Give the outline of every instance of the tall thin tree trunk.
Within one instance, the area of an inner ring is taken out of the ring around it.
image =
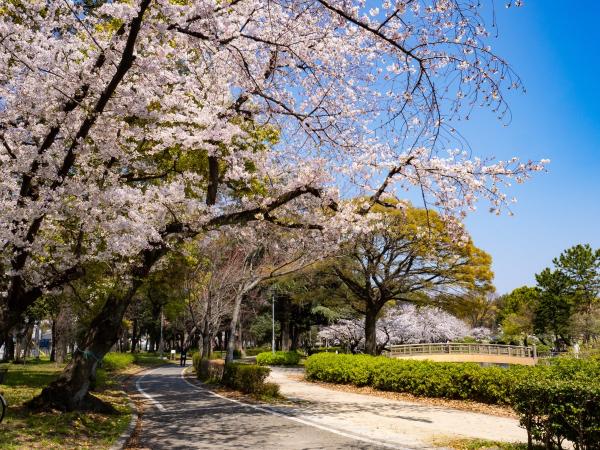
[[[227,352],[225,360],[227,364],[233,362],[234,357],[234,353],[236,341],[236,332],[238,327],[238,323],[240,312],[243,295],[244,294],[238,293],[237,294],[234,300],[234,306],[232,314],[232,318],[230,324],[229,331],[229,335],[227,345]]]
[[[51,334],[51,342],[50,361],[55,363],[56,359],[56,319],[52,319]]]
[[[238,330],[236,342],[236,348],[241,354],[243,351],[243,338],[242,321],[241,316],[238,320]]]
[[[291,347],[290,326],[290,300],[287,295],[283,295],[278,298],[279,302],[280,313],[281,335],[281,351],[289,351]]]
[[[201,357],[205,359],[209,359],[210,357],[210,336],[208,332],[202,334],[202,352]]]
[[[131,340],[132,342],[131,349],[131,353],[135,353],[140,339],[138,327],[138,321],[137,319],[133,319],[132,332],[132,336]]]
[[[294,351],[298,349],[299,345],[299,331],[297,326],[296,325],[292,325],[291,341],[291,345],[290,350]]]

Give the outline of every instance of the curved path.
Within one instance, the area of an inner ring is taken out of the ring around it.
[[[139,441],[142,448],[159,449],[188,449],[201,448],[238,449],[376,449],[390,448],[411,449],[431,449],[434,439],[463,438],[479,438],[512,442],[526,442],[526,434],[513,419],[407,402],[328,389],[298,380],[301,370],[295,369],[273,368],[270,379],[280,385],[282,394],[294,401],[292,405],[264,406],[248,405],[211,392],[182,376],[182,369],[177,366],[164,366],[144,373],[137,379],[136,388],[151,404],[142,417],[142,429]]]
[[[139,440],[141,448],[158,449],[195,449],[199,448],[240,449],[358,449],[407,448],[355,435],[348,431],[330,429],[322,424],[295,417],[293,412],[247,405],[220,396],[200,387],[182,377],[182,368],[175,366],[164,366],[144,373],[136,380],[136,388],[151,404],[142,415],[142,428]]]

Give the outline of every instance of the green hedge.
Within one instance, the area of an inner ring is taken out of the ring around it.
[[[589,380],[527,379],[521,381],[514,386],[511,401],[511,406],[519,415],[521,425],[527,430],[529,441],[536,441],[545,444],[546,448],[562,448],[563,441],[568,440],[572,442],[577,450],[590,450],[600,448],[600,385]]]
[[[257,355],[256,360],[257,364],[261,366],[272,365],[282,365],[286,366],[293,365],[298,365],[300,360],[300,356],[297,352],[293,351],[287,352],[282,351],[278,351],[274,353],[270,352],[264,352]]]
[[[334,347],[330,347],[324,348],[326,347],[313,348],[309,350],[309,355],[320,353],[331,353],[336,354],[336,352],[339,353],[350,353],[344,347],[338,346],[332,346]]]
[[[247,394],[259,394],[272,396],[276,396],[279,391],[279,386],[273,383],[264,383],[270,372],[270,368],[248,364],[232,363],[225,365],[222,380],[222,384],[233,389],[235,389]]]
[[[506,369],[492,366],[484,367],[471,363],[439,363],[427,361],[405,360],[359,355],[341,355],[323,353],[310,356],[305,363],[307,379],[313,380],[373,387],[380,390],[409,393],[420,396],[473,400],[488,403],[510,405],[519,415],[522,426],[526,428],[531,440],[542,442],[549,448],[560,448],[561,442],[566,439],[574,443],[576,450],[587,450],[598,449],[597,444],[600,440],[600,360],[594,359],[559,358],[544,366],[512,366]]]
[[[380,390],[409,393],[420,396],[437,397],[453,399],[469,399],[492,404],[507,404],[509,400],[510,386],[526,369],[525,367],[516,367],[509,369],[503,369],[499,367],[482,367],[473,363],[438,363],[426,361],[392,359],[385,357],[374,357],[366,355],[356,355],[320,353],[309,357],[305,364],[307,379],[335,383],[352,384],[358,386],[370,386]]]
[[[225,364],[224,360],[209,360],[200,358],[199,354],[193,355],[193,365],[198,378],[204,381],[221,384],[230,388],[241,391],[247,394],[256,394],[262,396],[275,397],[279,395],[279,386],[274,383],[266,383],[265,380],[270,372],[270,368],[254,365],[238,363]]]

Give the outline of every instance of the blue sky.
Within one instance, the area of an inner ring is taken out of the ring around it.
[[[513,208],[514,217],[490,215],[483,206],[466,220],[467,226],[477,245],[491,254],[494,260],[495,282],[500,295],[524,284],[535,284],[534,274],[551,264],[551,260],[566,248],[579,243],[587,243],[600,248],[600,22],[600,2],[591,0],[569,3],[556,1],[529,0],[522,8],[505,9],[502,2],[495,2],[500,37],[491,41],[494,51],[507,59],[522,79],[527,90],[526,94],[515,94],[508,97],[514,120],[505,128],[491,113],[481,110],[467,123],[461,122],[459,128],[477,155],[493,155],[501,159],[514,155],[524,159],[550,158],[549,173],[536,175],[534,179],[512,191],[519,201]]]

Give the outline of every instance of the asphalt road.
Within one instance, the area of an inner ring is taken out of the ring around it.
[[[137,379],[136,386],[139,392],[147,398],[151,405],[145,412],[142,419],[142,428],[139,442],[142,448],[159,449],[203,449],[208,448],[231,449],[365,449],[398,448],[402,447],[354,436],[349,432],[332,429],[318,423],[312,423],[273,409],[246,405],[217,395],[182,378],[182,368],[175,366],[164,366],[145,373]]]

